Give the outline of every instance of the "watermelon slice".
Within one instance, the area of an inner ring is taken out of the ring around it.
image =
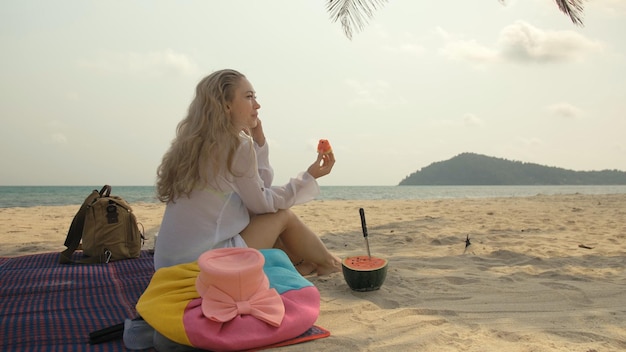
[[[317,150],[318,153],[324,154],[328,154],[332,153],[332,148],[328,140],[326,139],[320,139],[318,143]]]

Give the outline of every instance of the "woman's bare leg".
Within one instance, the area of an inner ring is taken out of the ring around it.
[[[317,265],[311,262],[307,262],[300,257],[296,256],[290,252],[288,248],[287,248],[279,237],[273,247],[279,249],[283,250],[288,256],[291,261],[294,265],[297,270],[301,275],[306,276],[311,275],[315,273],[317,269]]]
[[[250,224],[241,232],[241,236],[249,247],[259,249],[272,248],[278,243],[293,260],[300,258],[304,260],[303,264],[307,263],[311,263],[315,265],[318,275],[326,275],[335,272],[341,271],[341,263],[340,259],[330,253],[318,236],[314,233],[290,210],[280,210],[274,213],[259,215],[252,218]]]

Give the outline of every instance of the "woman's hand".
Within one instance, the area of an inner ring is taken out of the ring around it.
[[[254,141],[254,142],[260,146],[264,145],[266,141],[263,129],[261,120],[257,119],[257,126],[249,130]]]
[[[326,154],[319,153],[317,159],[313,164],[309,166],[307,172],[316,179],[320,177],[324,176],[330,173],[335,163],[335,158],[333,152]]]

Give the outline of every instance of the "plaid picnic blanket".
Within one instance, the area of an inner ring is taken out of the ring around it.
[[[126,318],[136,317],[135,304],[147,286],[154,272],[153,258],[147,251],[143,251],[139,258],[112,262],[108,264],[76,265],[58,264],[59,253],[49,253],[10,258],[0,258],[0,350],[5,351],[126,351],[122,339],[97,345],[89,345],[89,333],[110,326],[123,322]]]

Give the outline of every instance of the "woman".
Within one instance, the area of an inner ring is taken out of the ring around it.
[[[282,186],[272,186],[273,171],[269,163],[268,148],[258,112],[260,107],[251,84],[242,73],[228,69],[215,72],[204,78],[196,87],[196,95],[190,105],[187,116],[178,124],[176,136],[157,171],[157,197],[167,204],[155,249],[155,269],[197,260],[198,256],[207,250],[224,247],[281,248],[288,254],[302,275],[316,271],[319,276],[341,271],[340,260],[329,252],[321,240],[288,208],[312,200],[320,192],[316,179],[330,173],[335,162],[334,154],[319,154],[316,160],[308,169]]]

